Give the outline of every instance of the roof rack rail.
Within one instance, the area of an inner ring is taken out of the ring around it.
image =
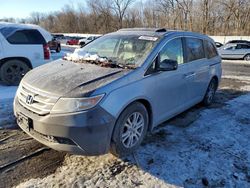
[[[120,31],[144,31],[159,32],[164,32],[168,31],[164,28],[125,28],[117,30]]]

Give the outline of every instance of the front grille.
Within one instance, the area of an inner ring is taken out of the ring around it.
[[[59,97],[55,95],[52,95],[48,93],[34,88],[26,84],[22,83],[19,87],[17,95],[19,103],[25,108],[30,111],[39,115],[45,115],[50,113],[50,111],[58,99]],[[27,98],[29,95],[32,96],[33,99],[31,104],[28,104],[27,102]]]

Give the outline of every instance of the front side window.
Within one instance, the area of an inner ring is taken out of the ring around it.
[[[205,54],[203,46],[203,41],[201,39],[193,38],[186,38],[187,55],[187,58],[188,62],[197,60],[205,58]]]
[[[228,46],[230,47],[225,47],[224,50],[235,50],[236,46]]]
[[[180,38],[176,39],[174,39],[167,43],[165,47],[162,50],[159,55],[160,55],[160,62],[164,61],[166,59],[174,60],[178,62],[178,64],[182,64],[184,63],[183,52],[182,39]]]

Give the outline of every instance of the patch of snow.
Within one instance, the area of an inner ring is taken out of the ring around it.
[[[3,128],[7,128],[14,127],[16,126],[14,117],[13,112],[13,99],[15,95],[17,88],[17,86],[6,86],[0,85],[0,129]]]
[[[227,64],[227,63],[232,64],[248,65],[250,65],[250,62],[245,60],[222,60],[222,63]]]
[[[240,80],[246,82],[250,82],[250,76],[246,76],[234,75],[223,75],[222,78],[233,79]]]
[[[68,54],[64,57],[66,60],[73,61],[77,61],[81,60],[92,61],[96,61],[103,62],[108,60],[106,58],[102,58],[100,57],[96,54],[92,54],[87,52],[80,48],[76,49],[75,49],[74,53],[66,53]]]
[[[62,47],[65,47],[73,49],[80,48],[80,46],[78,45],[73,45],[61,44]]]
[[[17,88],[17,86],[8,86],[0,85],[0,102],[4,99],[14,98]]]

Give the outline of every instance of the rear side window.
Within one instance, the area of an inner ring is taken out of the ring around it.
[[[245,44],[238,44],[236,47],[236,49],[250,49],[250,46]]]
[[[46,42],[44,38],[43,37],[40,32],[34,29],[30,29],[16,30],[11,31],[11,29],[7,30],[10,32],[6,33],[5,31],[4,35],[7,41],[11,44],[45,44]]]
[[[188,62],[200,59],[205,58],[205,55],[203,45],[203,41],[201,39],[193,38],[186,38],[186,44],[187,56],[187,60]]]
[[[214,57],[218,55],[215,47],[212,43],[208,41],[204,41],[206,54],[207,54],[207,58],[209,59]]]

